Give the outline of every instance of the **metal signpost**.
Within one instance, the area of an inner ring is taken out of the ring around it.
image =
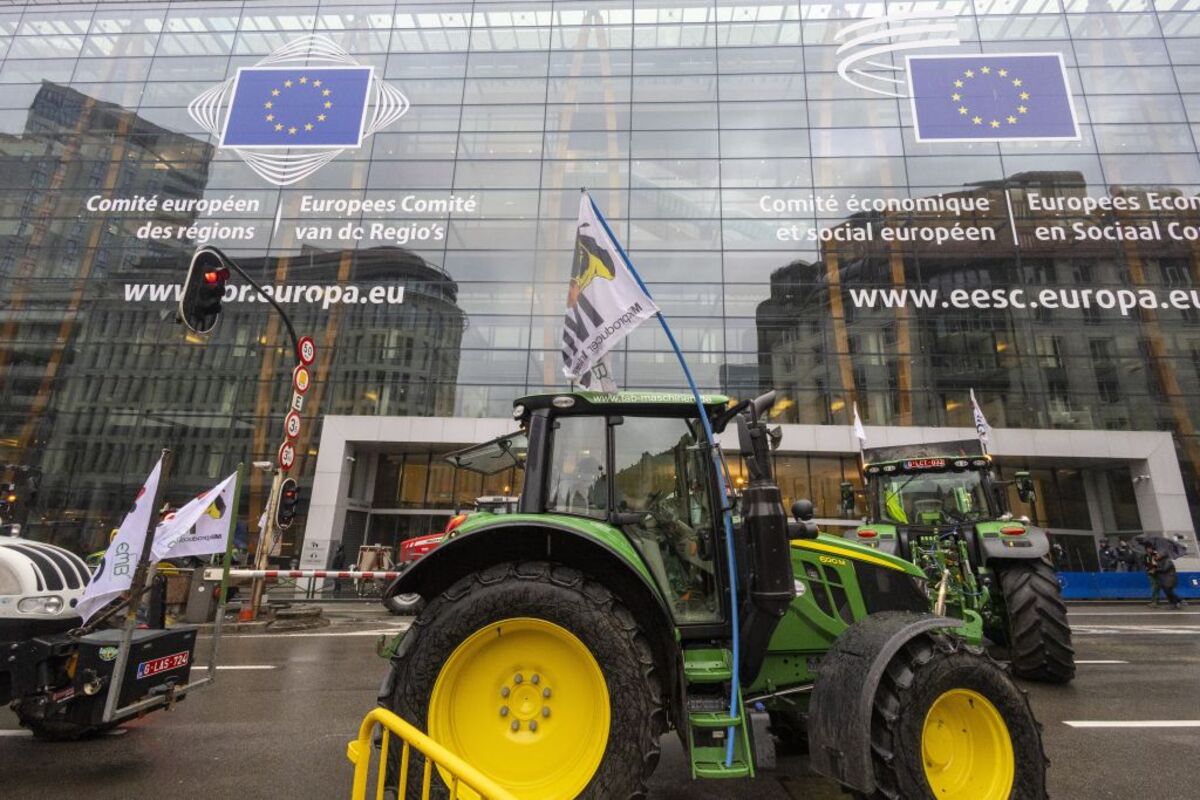
[[[292,378],[293,394],[284,418],[284,438],[278,449],[272,484],[265,514],[265,523],[261,529],[255,559],[255,569],[261,571],[266,570],[270,553],[280,532],[278,528],[278,517],[281,491],[284,479],[295,463],[295,440],[299,437],[302,426],[301,413],[303,409],[305,396],[311,384],[310,367],[316,356],[315,344],[311,336],[301,336],[295,343],[296,356],[299,362],[293,371]],[[251,617],[257,618],[265,585],[262,576],[255,576],[251,593]]]

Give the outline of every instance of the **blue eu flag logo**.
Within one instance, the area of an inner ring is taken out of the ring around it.
[[[907,61],[917,142],[1051,140],[1074,140],[1080,137],[1061,55],[1055,54],[981,54],[966,56],[908,56]]]
[[[239,69],[221,142],[222,147],[261,148],[299,148],[360,147],[362,140],[372,73],[372,67],[248,67]]]

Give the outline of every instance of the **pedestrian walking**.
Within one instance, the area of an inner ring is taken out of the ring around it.
[[[1147,544],[1146,553],[1147,573],[1151,581],[1152,596],[1150,606],[1157,606],[1160,592],[1164,594],[1173,608],[1177,609],[1185,607],[1186,603],[1179,597],[1175,591],[1178,579],[1177,571],[1174,562],[1169,553],[1157,551],[1153,546]]]

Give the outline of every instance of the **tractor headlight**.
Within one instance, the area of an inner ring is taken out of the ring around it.
[[[20,600],[17,606],[18,612],[24,613],[57,614],[63,609],[63,601],[61,597],[56,595],[31,597]]]

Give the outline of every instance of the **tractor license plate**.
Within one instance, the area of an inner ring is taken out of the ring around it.
[[[137,666],[137,679],[143,679],[161,673],[177,669],[188,665],[191,653],[187,650],[142,662]]]

